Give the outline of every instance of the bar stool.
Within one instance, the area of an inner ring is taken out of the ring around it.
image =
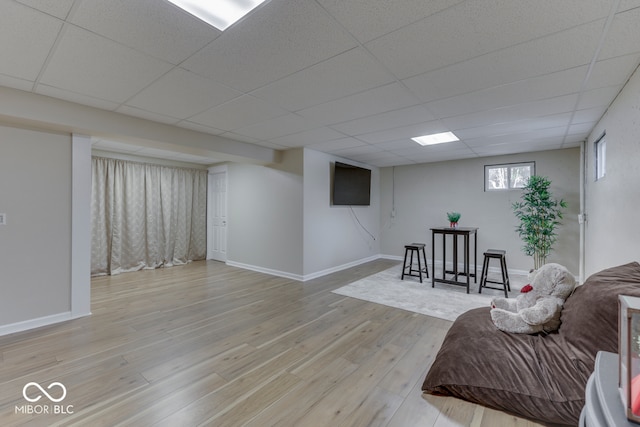
[[[429,278],[428,267],[426,259],[425,244],[423,243],[412,243],[405,246],[405,252],[401,280],[404,280],[405,275],[408,276],[419,277],[421,283],[423,282],[422,273],[426,273],[426,278]],[[414,252],[417,256],[418,269],[413,268],[413,262]],[[409,256],[409,265],[407,265],[407,259]],[[424,268],[420,262],[424,261]],[[421,251],[422,253],[422,260],[421,259]]]
[[[481,293],[483,288],[500,290],[504,290],[505,298],[509,298],[507,291],[511,291],[506,263],[506,250],[488,249],[484,254],[484,259],[479,288],[479,293]],[[489,263],[490,259],[499,259],[501,268],[502,282],[489,280],[487,278]],[[487,283],[502,284],[502,288],[487,286]]]

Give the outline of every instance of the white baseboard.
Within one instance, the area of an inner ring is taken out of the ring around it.
[[[227,260],[226,264],[230,266],[236,267],[267,274],[303,282],[336,272],[362,264],[379,259],[386,259],[400,261],[404,261],[402,256],[380,254],[358,260],[334,267],[305,275],[294,274],[289,272],[281,271],[253,265],[236,262]],[[529,271],[514,269],[508,269],[508,275],[528,275]],[[500,268],[493,266],[489,266],[489,273],[500,273]],[[481,273],[482,265],[478,265],[477,272],[479,278]],[[463,272],[464,265],[460,262],[457,269]],[[442,260],[436,260],[436,266],[442,267]],[[447,269],[452,269],[453,264],[447,261]],[[470,264],[470,270],[474,268],[474,264]],[[427,263],[431,263],[430,257]]]
[[[381,255],[376,255],[371,257],[365,258],[351,262],[338,266],[323,270],[309,274],[304,276],[303,281],[314,279],[319,277],[343,270],[363,264],[372,261],[379,259]]]
[[[226,263],[227,265],[244,269],[286,278],[303,282],[313,279],[336,272],[375,260],[380,258],[379,254],[374,256],[358,260],[341,265],[309,274],[305,275],[300,275],[282,271],[237,262],[228,260]]]
[[[71,311],[42,317],[0,326],[0,336],[11,334],[28,330],[58,323],[74,319],[74,318],[83,317],[83,315],[73,317]]]
[[[378,258],[385,259],[400,261],[403,261],[403,256],[389,255],[381,254]]]
[[[271,275],[290,279],[298,281],[303,281],[303,275],[294,274],[289,272],[281,271],[253,265],[241,263],[229,260],[227,260],[226,265],[239,268]]]

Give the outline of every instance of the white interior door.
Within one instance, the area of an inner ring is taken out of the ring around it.
[[[227,258],[227,171],[225,165],[220,167],[209,168],[208,183],[207,210],[207,259],[211,259],[226,262]]]

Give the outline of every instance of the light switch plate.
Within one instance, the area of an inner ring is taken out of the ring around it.
[[[0,225],[6,225],[6,214],[4,213],[0,213]]]

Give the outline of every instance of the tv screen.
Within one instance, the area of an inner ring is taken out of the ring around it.
[[[349,205],[370,206],[371,170],[339,162],[335,162],[333,186],[333,205]]]

